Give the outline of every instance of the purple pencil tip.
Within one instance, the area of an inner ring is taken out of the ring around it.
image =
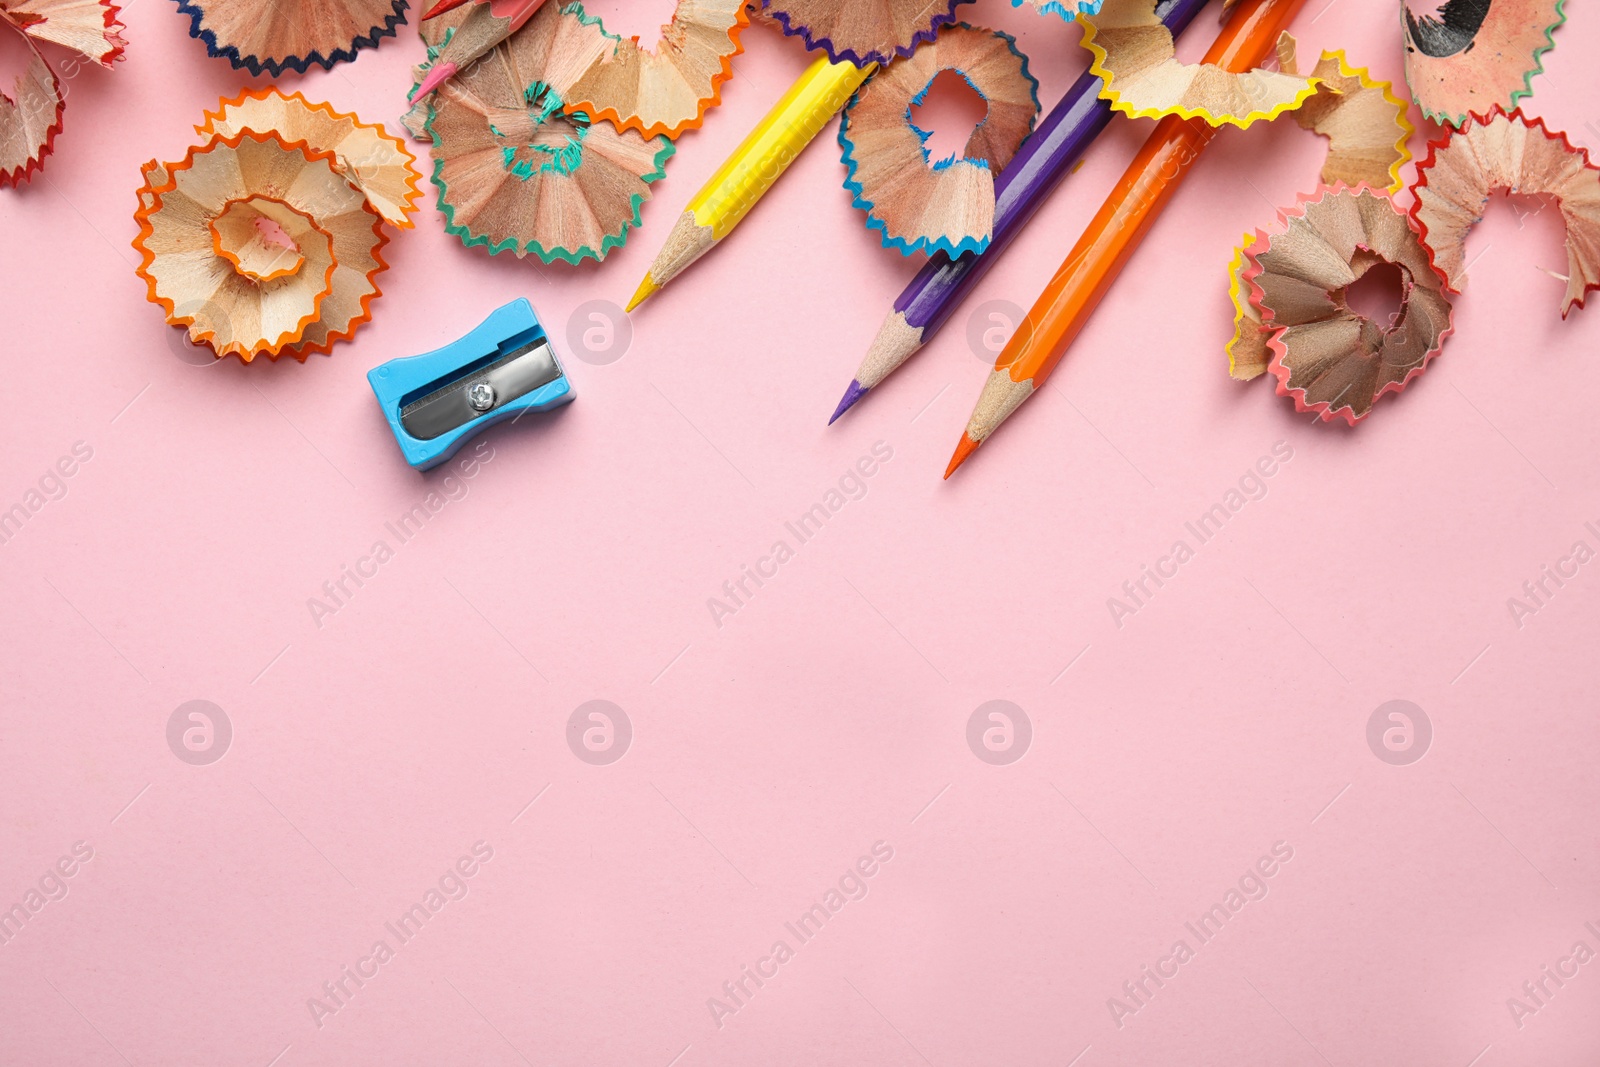
[[[829,421],[830,426],[864,396],[868,393],[869,388],[861,386],[858,380],[853,379],[846,391]]]

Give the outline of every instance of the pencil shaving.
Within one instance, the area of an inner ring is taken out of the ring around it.
[[[744,0],[680,0],[655,49],[641,49],[637,38],[608,37],[612,48],[581,73],[567,92],[567,112],[581,111],[595,121],[609,121],[620,129],[634,129],[647,137],[659,135],[675,138],[687,129],[700,127],[707,109],[720,102],[720,87],[731,75],[731,58],[743,51],[738,38],[749,22]]]
[[[1325,187],[1284,215],[1282,229],[1260,236],[1252,248],[1253,263],[1244,270],[1265,328],[1278,395],[1292,397],[1297,411],[1316,414],[1325,422],[1339,417],[1352,425],[1367,416],[1378,398],[1401,389],[1423,371],[1451,331],[1451,308],[1443,276],[1433,267],[1415,229],[1388,196],[1367,187]],[[1380,262],[1395,265],[1401,277],[1399,307],[1388,323],[1377,323],[1351,310],[1346,300],[1346,289]]]
[[[117,18],[120,8],[106,0],[0,0],[0,31],[16,31],[27,49],[26,59],[10,85],[0,84],[0,188],[28,180],[53,150],[55,136],[62,131],[66,96],[56,72],[40,51],[36,42],[44,41],[61,46],[109,68],[124,55],[125,42],[120,31],[125,28]],[[68,68],[68,78],[76,74],[76,63]]]
[[[1239,381],[1251,380],[1263,374],[1269,367],[1272,355],[1266,341],[1270,331],[1263,325],[1259,308],[1252,301],[1248,273],[1260,269],[1250,254],[1257,240],[1265,236],[1259,232],[1245,234],[1229,265],[1230,297],[1234,307],[1235,335],[1226,347],[1229,363],[1230,376]]]
[[[533,18],[480,62],[445,82],[430,98],[426,129],[432,139],[433,181],[448,230],[468,245],[482,245],[492,253],[510,250],[519,258],[531,252],[545,262],[604,258],[639,223],[640,207],[673,151],[672,142],[565,113],[564,93],[587,65],[584,49],[592,49],[600,29],[581,20],[573,9],[547,4]]]
[[[153,209],[156,202],[155,190],[167,184],[169,177],[166,165],[155,159],[141,165],[141,177],[145,180],[136,194],[139,201],[140,211],[136,213],[136,218],[143,218],[143,214]]]
[[[1301,106],[1316,90],[1318,78],[1257,69],[1235,74],[1208,63],[1184,64],[1177,59],[1172,34],[1156,15],[1154,0],[1108,0],[1099,14],[1080,18],[1083,29],[1082,43],[1094,54],[1090,70],[1104,80],[1100,96],[1111,102],[1113,109],[1135,118],[1158,118],[1170,115],[1201,119],[1212,126],[1230,125],[1244,127]]]
[[[907,59],[896,60],[869,78],[843,113],[838,138],[848,170],[845,186],[851,191],[854,205],[867,213],[869,227],[879,232],[883,245],[903,253],[944,251],[953,256],[986,248],[992,236],[995,204],[994,179],[1031,131],[1038,114],[1037,83],[1010,35],[961,24],[947,29]],[[939,73],[957,72],[987,104],[986,115],[973,132],[959,158],[932,160],[926,148],[929,134],[912,124],[910,111],[924,99]]]
[[[1470,114],[1486,114],[1497,106],[1507,111],[1531,92],[1531,78],[1542,71],[1542,55],[1554,46],[1553,33],[1565,20],[1564,0],[1448,0],[1433,13],[1419,16],[1413,9],[1413,0],[1403,0],[1406,78],[1415,100],[1429,119],[1459,127]]]
[[[120,32],[126,28],[118,19],[119,7],[106,0],[0,0],[0,11],[33,38],[58,44],[107,67],[123,57],[126,43]]]
[[[1442,140],[1431,144],[1428,158],[1419,164],[1411,213],[1433,264],[1442,272],[1455,293],[1466,285],[1465,242],[1467,233],[1482,216],[1490,194],[1500,189],[1527,196],[1555,199],[1566,229],[1566,288],[1561,307],[1563,319],[1576,307],[1582,307],[1589,291],[1600,286],[1600,170],[1590,162],[1587,152],[1571,144],[1564,133],[1551,132],[1540,119],[1527,119],[1518,109],[1508,113],[1496,110],[1486,117],[1472,115]]]
[[[294,5],[263,4],[255,0],[178,0],[179,11],[190,18],[190,36],[206,42],[208,56],[226,58],[234,68],[278,77],[286,70],[304,74],[313,64],[329,70],[337,62],[353,60],[360,49],[377,47],[381,38],[395,36],[395,27],[406,20],[407,0],[299,0]]]
[[[1318,91],[1291,115],[1301,127],[1329,138],[1329,150],[1320,175],[1324,184],[1366,185],[1395,194],[1404,186],[1399,171],[1412,158],[1406,144],[1415,130],[1406,117],[1406,103],[1393,93],[1391,83],[1373,79],[1366,68],[1351,68],[1342,51],[1324,51],[1310,76],[1318,81]],[[1295,39],[1285,32],[1278,41],[1279,68],[1288,73],[1296,73]]]
[[[246,362],[263,353],[275,359],[285,350],[303,360],[308,351],[327,351],[333,340],[350,336],[357,321],[365,321],[367,301],[379,292],[372,278],[385,267],[377,251],[384,241],[381,218],[337,169],[334,153],[309,150],[303,141],[290,144],[275,134],[244,131],[191,148],[178,164],[146,163],[136,216],[141,231],[133,244],[143,258],[137,272],[146,281],[148,298],[163,307],[169,324],[186,327],[191,341],[210,344],[219,357],[234,354]]]
[[[413,140],[426,144],[431,143],[432,138],[426,127],[429,115],[427,101],[419,101],[411,106],[400,118],[399,122]],[[425,70],[425,66],[419,66],[413,72]]]
[[[1011,0],[1012,7],[1028,6],[1042,14],[1053,14],[1066,21],[1072,21],[1082,15],[1093,15],[1101,10],[1104,0]]]
[[[1310,75],[1317,80],[1317,93],[1291,113],[1301,127],[1329,138],[1329,150],[1320,174],[1323,185],[1369,186],[1393,194],[1401,188],[1400,170],[1411,157],[1406,143],[1414,129],[1405,117],[1406,104],[1393,94],[1391,83],[1374,80],[1365,68],[1351,68],[1343,51],[1324,51]],[[1267,341],[1272,331],[1262,324],[1259,308],[1253,303],[1247,273],[1259,269],[1250,253],[1264,233],[1246,234],[1229,265],[1230,297],[1234,307],[1234,336],[1226,346],[1230,375],[1237,380],[1252,380],[1269,369],[1272,353]],[[1295,38],[1283,32],[1276,43],[1280,69],[1293,75],[1298,72]]]
[[[431,137],[426,128],[429,115],[427,99],[418,99],[417,94],[424,79],[437,60],[445,44],[467,15],[466,6],[460,6],[419,24],[419,34],[425,45],[426,53],[424,60],[412,69],[412,88],[407,97],[412,103],[399,120],[413,140],[423,143],[431,143]]]
[[[361,324],[371,320],[371,301],[382,295],[375,278],[388,267],[380,252],[388,240],[378,219],[367,225],[368,220],[351,214],[347,224],[332,227],[333,252],[335,263],[329,291],[320,305],[318,317],[304,328],[299,342],[285,348],[284,352],[303,362],[311,353],[330,354],[334,343],[351,340]]]
[[[462,25],[471,11],[471,5],[478,0],[467,0],[467,2],[420,22],[418,26],[419,35],[426,46],[433,47],[442,45],[448,34]]]
[[[369,203],[388,222],[403,229],[414,226],[409,217],[421,192],[414,158],[401,142],[378,126],[361,123],[354,115],[335,112],[327,103],[313,104],[298,92],[287,95],[275,88],[246,90],[236,99],[222,101],[217,112],[207,114],[196,132],[205,139],[217,134],[225,138],[243,130],[278,133],[286,142],[304,141],[316,150],[334,153],[339,171],[363,193]]]
[[[27,62],[8,92],[0,92],[0,186],[17,185],[30,178],[53,149],[54,138],[63,129],[62,118],[65,104],[56,75],[30,42]]]
[[[779,22],[785,34],[799,36],[809,50],[822,49],[833,62],[849,62],[859,67],[910,55],[920,43],[932,40],[940,27],[955,22],[955,7],[972,0],[765,0],[764,11]]]
[[[774,17],[765,11],[763,0],[746,0],[745,8],[747,16],[751,24],[770,28],[781,31],[781,26]]]

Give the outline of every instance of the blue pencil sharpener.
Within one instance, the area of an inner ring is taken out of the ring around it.
[[[468,335],[444,347],[421,355],[394,359],[368,371],[368,379],[407,462],[416,470],[426,470],[447,460],[471,437],[491,425],[533,411],[546,411],[571,401],[575,396],[545,332],[525,297],[499,307]]]

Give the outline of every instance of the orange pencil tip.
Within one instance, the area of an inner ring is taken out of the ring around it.
[[[964,432],[956,448],[943,477],[947,479],[979,448],[981,442],[974,439]]]

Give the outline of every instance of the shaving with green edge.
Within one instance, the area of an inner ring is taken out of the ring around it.
[[[583,112],[564,113],[567,82],[577,65],[569,60],[606,46],[602,30],[575,5],[548,5],[490,53],[447,81],[426,101],[423,131],[432,142],[433,182],[448,231],[470,246],[481,245],[493,253],[533,254],[544,262],[600,259],[622,243],[640,220],[640,208],[673,152],[671,141],[592,121]]]

